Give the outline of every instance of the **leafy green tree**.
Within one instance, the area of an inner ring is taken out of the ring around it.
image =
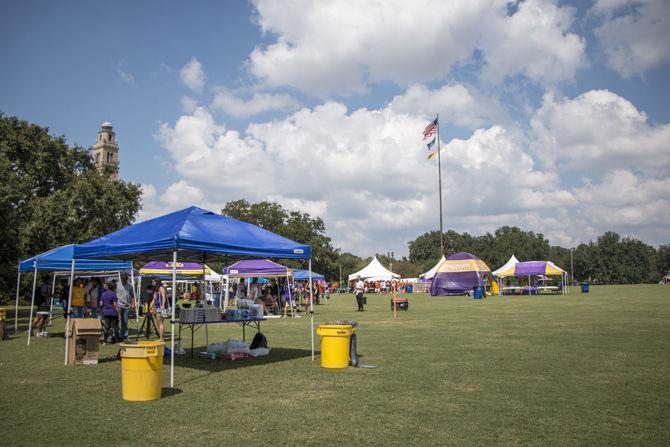
[[[563,247],[557,246],[551,246],[550,249],[548,259],[555,263],[559,267],[566,271],[569,276],[571,272],[570,255],[571,250]]]
[[[0,188],[0,300],[6,300],[12,293],[16,276],[16,266],[20,260],[64,244],[81,242],[92,239],[132,223],[140,207],[141,190],[137,184],[109,181],[110,168],[101,173],[95,168],[88,150],[80,147],[69,147],[64,138],[51,136],[48,129],[18,119],[0,114],[0,167],[3,177]]]
[[[444,255],[448,257],[453,254],[462,251],[472,253],[484,261],[492,268],[502,265],[514,254],[521,260],[548,260],[551,251],[549,243],[542,234],[522,230],[517,227],[500,227],[494,234],[487,233],[480,236],[473,236],[467,233],[458,233],[452,230],[445,232],[443,236],[444,246]],[[440,259],[439,232],[432,231],[424,234],[409,242],[409,260],[422,266],[424,271],[432,267]]]
[[[574,253],[575,277],[581,280],[589,280],[604,284],[648,283],[657,281],[658,276],[658,254],[654,248],[634,238],[622,238],[615,232],[607,232],[597,238],[597,242],[592,242],[578,246]]]
[[[506,262],[513,253],[520,261],[543,260],[549,259],[550,251],[550,245],[548,241],[542,234],[529,231],[524,231],[516,227],[504,226],[495,231],[494,236],[494,242],[497,250],[503,257],[497,259],[497,265]]]
[[[348,252],[344,252],[339,254],[337,261],[338,267],[338,282],[339,280],[339,266],[342,270],[342,282],[346,283],[348,279],[348,275],[360,270],[367,265],[363,259],[355,255]]]
[[[424,262],[433,259],[437,262],[441,256],[440,249],[440,233],[437,231],[432,231],[423,234],[408,243],[410,261],[415,262]]]
[[[255,203],[251,203],[243,199],[227,203],[221,213],[228,216],[256,225],[298,242],[309,244],[312,248],[313,270],[323,274],[331,281],[339,277],[339,267],[337,263],[338,251],[332,246],[331,239],[326,236],[325,224],[320,217],[312,217],[306,213],[285,210],[280,204],[266,201]],[[293,260],[285,260],[283,264],[296,268],[305,268],[305,262]]]

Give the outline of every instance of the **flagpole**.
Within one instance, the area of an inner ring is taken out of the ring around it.
[[[439,115],[438,113],[436,118],[437,128],[437,139],[438,167],[438,173],[439,195],[440,231],[440,255],[444,255],[443,234],[443,217],[442,194],[441,164],[440,134],[439,133]]]

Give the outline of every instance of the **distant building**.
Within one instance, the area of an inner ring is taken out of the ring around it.
[[[108,165],[112,165],[116,167],[116,171],[111,175],[110,179],[114,180],[118,180],[119,157],[119,148],[117,144],[112,124],[106,121],[101,124],[101,129],[98,133],[97,141],[93,146],[92,151],[93,159],[96,165],[100,169]]]

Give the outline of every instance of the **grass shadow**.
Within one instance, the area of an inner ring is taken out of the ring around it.
[[[234,361],[218,359],[213,360],[198,356],[199,349],[195,349],[195,355],[193,359],[190,358],[190,348],[185,355],[175,356],[175,365],[180,367],[205,371],[213,372],[258,366],[294,360],[311,356],[311,350],[276,347],[278,348],[271,348],[269,355],[258,357],[251,357],[244,359]],[[169,356],[165,356],[165,363],[169,365]]]
[[[105,363],[110,363],[120,361],[120,357],[116,353],[115,355],[102,358],[99,358],[98,363],[102,364]]]
[[[175,388],[163,387],[161,389],[161,398],[166,398],[178,395],[184,392],[183,391],[183,390],[179,388]]]

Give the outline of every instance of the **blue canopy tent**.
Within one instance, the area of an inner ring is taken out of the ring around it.
[[[32,330],[32,322],[37,276],[37,271],[60,272],[70,272],[74,254],[75,245],[70,244],[53,249],[20,262],[18,266],[18,273],[16,293],[16,298],[14,322],[14,330],[15,336],[18,331],[18,304],[20,279],[21,273],[29,272],[33,272],[33,279],[28,338],[28,345],[30,345],[30,338]],[[120,271],[126,271],[130,270],[132,275],[132,262],[121,261],[105,259],[86,259],[77,265],[76,271],[81,272]],[[56,276],[54,273],[52,288],[52,292],[55,286],[55,280]]]
[[[298,281],[302,281],[309,280],[309,274],[310,272],[307,270],[294,269],[293,272],[293,276],[294,280]],[[324,280],[325,278],[323,275],[313,272],[311,274],[311,278],[317,280]]]
[[[204,263],[206,259],[211,259],[227,255],[282,258],[309,259],[309,268],[311,272],[311,246],[304,244],[300,244],[261,228],[235,219],[192,206],[172,213],[129,226],[92,241],[76,246],[70,275],[74,275],[75,263],[86,258],[107,257],[130,260],[135,259],[170,260],[173,264],[171,358],[170,386],[174,386],[174,332],[176,289],[176,267],[178,260],[194,260]],[[313,314],[311,323],[312,349],[312,358],[314,358]]]

